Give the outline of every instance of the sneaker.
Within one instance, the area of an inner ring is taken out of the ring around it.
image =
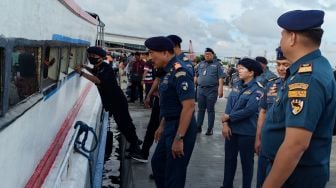
[[[210,129],[208,128],[207,132],[204,134],[208,136],[213,135],[213,129]]]
[[[198,127],[197,129],[197,133],[202,133],[202,127]]]
[[[135,153],[130,155],[132,159],[133,159],[140,162],[144,163],[148,163],[148,157],[146,157],[141,153]]]

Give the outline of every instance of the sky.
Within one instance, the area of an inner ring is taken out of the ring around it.
[[[325,31],[320,49],[333,65],[336,65],[336,0],[217,0],[111,0],[75,0],[75,2],[85,10],[97,13],[105,24],[105,32],[119,34],[149,38],[153,36],[166,36],[172,34],[179,35],[183,40],[181,49],[188,50],[189,46],[189,40],[192,40],[193,50],[198,54],[203,53],[205,48],[209,47],[213,49],[219,58],[230,57],[246,57],[265,56],[270,60],[275,60],[275,50],[279,45],[281,28],[276,23],[278,17],[287,11],[299,9],[303,10],[312,9],[319,9],[325,11],[324,23],[322,27]]]

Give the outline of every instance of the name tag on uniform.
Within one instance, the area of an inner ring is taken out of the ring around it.
[[[291,91],[288,91],[288,98],[306,98],[307,94],[306,90],[295,90]]]

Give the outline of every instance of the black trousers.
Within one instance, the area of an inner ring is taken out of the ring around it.
[[[158,96],[154,96],[152,101],[152,109],[150,119],[147,128],[142,148],[142,152],[145,157],[148,157],[150,148],[152,145],[153,144],[155,131],[156,131],[160,124],[160,113],[159,98]]]
[[[138,94],[140,99],[138,100],[141,102],[143,102],[143,84],[142,86],[141,81],[130,81],[132,82],[131,89],[131,99],[129,100],[134,101],[137,99],[137,94]]]
[[[128,105],[128,104],[125,98],[124,103],[123,101],[121,105],[116,105],[115,108],[109,110],[108,109],[110,117],[112,114],[114,119],[115,120],[119,130],[125,136],[127,141],[132,145],[135,146],[137,145],[138,137],[136,133],[136,129],[132,121],[132,119],[129,112]]]

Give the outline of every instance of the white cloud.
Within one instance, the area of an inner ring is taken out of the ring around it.
[[[276,23],[277,18],[283,13],[289,10],[298,9],[322,9],[326,11],[325,22],[323,26],[325,30],[324,38],[321,47],[322,51],[332,62],[336,62],[336,36],[335,32],[336,28],[336,2],[333,0],[321,0],[313,1],[299,0],[295,1],[287,0],[238,0],[234,1],[212,0],[172,0],[168,1],[146,0],[141,1],[135,0],[125,0],[121,1],[117,0],[74,0],[84,9],[98,14],[106,25],[105,32],[117,33],[136,36],[148,37],[162,35],[177,34],[183,38],[182,48],[188,49],[188,41],[192,39],[194,51],[202,53],[206,47],[212,47],[220,57],[227,56],[245,56],[249,55],[253,56],[262,55],[266,52],[268,58],[275,58],[274,50],[279,43],[280,35],[280,29]]]

